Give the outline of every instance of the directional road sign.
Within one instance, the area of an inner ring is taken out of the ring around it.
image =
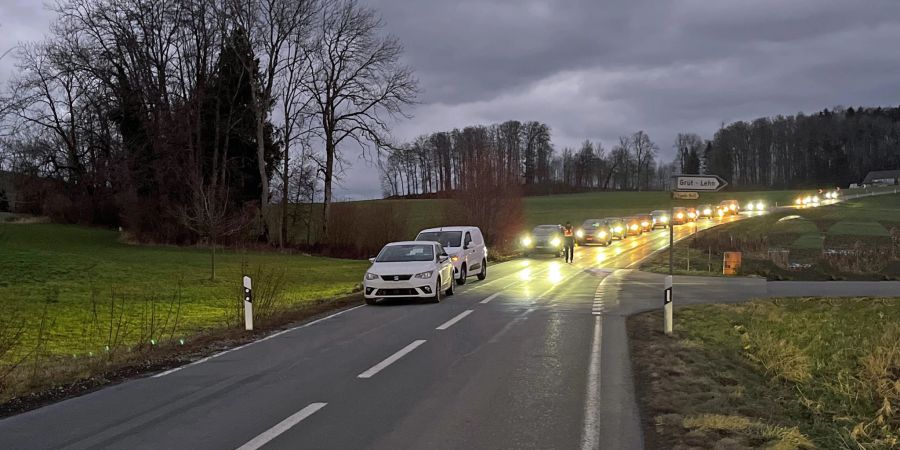
[[[717,175],[673,175],[674,183],[674,191],[680,191],[703,192],[715,192],[719,191],[729,184],[726,181]]]

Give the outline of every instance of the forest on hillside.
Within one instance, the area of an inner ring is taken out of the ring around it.
[[[750,121],[738,121],[722,126],[709,140],[690,132],[679,133],[672,144],[675,154],[673,162],[663,162],[659,155],[661,147],[642,131],[622,136],[608,151],[600,142],[584,141],[579,148],[557,148],[553,145],[551,128],[545,123],[511,121],[485,126],[481,125],[423,135],[393,151],[381,160],[382,190],[385,197],[447,192],[464,188],[460,174],[465,172],[475,155],[483,156],[499,181],[519,183],[529,193],[543,193],[542,187],[576,190],[666,190],[672,173],[708,173],[722,176],[736,189],[791,189],[833,185],[842,186],[861,181],[870,170],[900,169],[900,108],[827,108],[819,113],[757,118]]]

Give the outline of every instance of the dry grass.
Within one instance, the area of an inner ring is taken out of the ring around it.
[[[629,318],[629,331],[648,448],[823,448],[894,449],[900,446],[900,299],[805,299],[759,301],[738,305],[712,305],[683,308],[676,312],[676,339],[665,337],[660,330],[661,316],[656,312]]]

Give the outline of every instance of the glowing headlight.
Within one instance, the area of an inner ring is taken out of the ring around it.
[[[620,226],[616,226],[614,229],[614,232],[617,233],[621,233],[623,230],[624,229]]]
[[[645,228],[649,226],[649,223],[647,221],[643,221],[642,223],[641,221],[641,226]]]
[[[630,227],[632,231],[634,231],[638,230],[638,225],[636,224],[632,224],[634,225],[630,225],[632,226]]]
[[[663,223],[667,223],[669,220],[670,219],[666,216],[664,216],[660,218],[660,221]]]
[[[688,218],[692,219],[696,217],[696,213],[692,212],[688,212]]]
[[[745,209],[751,211],[755,210],[755,204],[751,202],[750,204],[749,202],[745,208]]]
[[[452,262],[458,262],[460,258],[459,257],[458,255],[454,255],[450,257],[450,258]]]
[[[717,212],[718,216],[722,217],[723,216],[725,215],[725,210],[721,209],[720,208]]]
[[[597,237],[600,238],[604,238],[608,235],[607,234],[605,231],[600,231],[597,233]]]
[[[375,280],[379,278],[379,275],[372,273],[367,272],[365,275],[365,279],[368,280]]]
[[[707,216],[711,215],[712,212],[711,209],[707,208],[708,209],[704,209],[703,212],[704,215]]]
[[[730,208],[733,212],[734,211],[738,208],[737,207],[735,204],[731,204],[730,206],[729,204],[729,210]]]
[[[818,196],[814,196],[812,199],[813,204],[814,203],[818,203],[820,202],[820,198]]]
[[[576,231],[576,236],[579,238],[583,238],[584,236],[584,231],[580,229]]]
[[[797,198],[794,203],[796,204],[794,205],[802,205],[803,203],[803,199],[801,198]]]
[[[433,276],[433,271],[429,271],[425,272],[422,272],[414,275],[415,278],[424,279],[429,279]]]
[[[766,208],[765,204],[762,202],[757,202],[756,207],[757,211],[764,211]]]
[[[558,238],[553,238],[553,241],[552,239],[551,243],[553,246],[558,246],[561,244],[561,240]]]
[[[522,238],[522,242],[523,246],[529,247],[532,245],[533,241],[531,238],[526,236],[527,237]]]
[[[676,216],[677,219],[682,219],[684,218],[684,214],[682,213],[678,213]]]

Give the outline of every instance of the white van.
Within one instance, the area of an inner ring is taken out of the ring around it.
[[[451,258],[455,276],[458,284],[463,285],[469,276],[477,276],[479,280],[484,280],[487,275],[487,261],[488,251],[482,233],[478,227],[470,226],[453,226],[449,227],[432,228],[421,231],[416,237],[415,241],[432,241],[440,243]]]

